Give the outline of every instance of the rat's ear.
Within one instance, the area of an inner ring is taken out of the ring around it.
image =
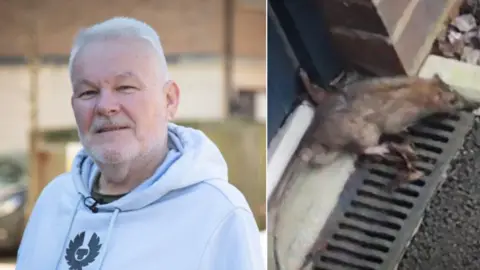
[[[443,85],[447,85],[446,83],[438,73],[435,73],[433,76],[433,80],[438,83]]]
[[[435,73],[433,77],[434,81],[442,90],[447,92],[451,92],[452,90],[449,84],[444,81],[440,76],[438,73]]]

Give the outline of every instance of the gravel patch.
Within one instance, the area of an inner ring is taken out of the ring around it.
[[[448,177],[441,188],[432,199],[425,213],[424,219],[417,234],[415,235],[398,267],[398,270],[451,270],[458,269],[467,270],[480,269],[480,146],[480,117],[476,116],[473,128],[467,135],[463,147],[454,158],[448,171]]]

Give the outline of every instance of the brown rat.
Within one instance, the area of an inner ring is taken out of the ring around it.
[[[420,178],[423,174],[415,169],[411,163],[416,157],[414,151],[408,143],[400,144],[393,142],[378,143],[382,134],[397,134],[406,132],[407,128],[413,125],[425,117],[438,113],[451,113],[461,110],[474,110],[479,104],[467,100],[455,91],[436,74],[432,78],[428,79],[412,76],[384,77],[365,79],[349,83],[336,91],[328,91],[311,82],[306,72],[300,68],[299,76],[305,88],[316,105],[314,116],[295,154],[301,162],[297,166],[311,166],[326,165],[332,162],[342,152],[349,152],[360,156],[383,157],[392,152],[400,156],[404,166],[410,173],[405,177],[410,181]],[[284,190],[288,190],[289,180],[281,182],[272,195],[271,204],[283,196]],[[291,174],[297,170],[293,169],[286,173]]]
[[[452,113],[456,111],[474,109],[477,104],[470,102],[453,90],[437,75],[430,79],[402,76],[370,79],[354,82],[337,92],[321,91],[321,88],[309,82],[308,77],[304,71],[299,71],[308,93],[317,104],[314,118],[300,145],[299,155],[301,160],[312,165],[324,165],[331,162],[335,153],[344,151],[362,155],[377,155],[382,156],[393,151],[405,150],[405,148],[391,143],[379,144],[381,134],[399,134],[425,117],[438,113]]]

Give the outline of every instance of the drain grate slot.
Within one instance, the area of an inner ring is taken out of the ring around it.
[[[439,134],[432,133],[428,133],[416,130],[411,130],[410,133],[412,137],[417,138],[431,139],[432,140],[439,143],[446,143],[449,141],[449,137],[446,137]]]
[[[425,181],[420,179],[421,180],[412,181],[408,184],[406,185],[412,185],[414,186],[421,187],[425,186],[426,182]]]
[[[371,238],[376,238],[384,240],[389,242],[393,242],[396,238],[395,239],[396,230],[395,230],[374,224],[371,224],[360,221],[361,222],[355,222],[355,224],[352,224],[351,221],[346,221],[338,224],[340,234],[343,231],[350,231],[359,233]]]
[[[405,187],[401,187],[396,190],[397,193],[410,197],[415,198],[419,197],[420,193],[417,191],[412,189],[413,186],[409,185],[411,186]]]
[[[345,242],[338,242],[334,240],[327,246],[327,251],[329,251],[333,253],[341,253],[355,257],[360,260],[376,263],[381,263],[385,259],[381,257],[383,256],[374,255],[370,255],[366,250],[363,252],[360,250],[354,245],[349,244]]]
[[[423,163],[435,165],[437,162],[437,158],[428,156],[429,155],[425,155],[420,151],[416,151],[417,156],[418,160],[418,162],[423,162]]]
[[[378,176],[384,178],[390,179],[394,179],[396,176],[395,172],[391,171],[385,171],[378,168],[370,168],[369,171],[370,173]],[[382,167],[380,166],[379,166],[380,168]]]
[[[394,230],[398,230],[402,227],[399,224],[382,219],[380,219],[377,217],[370,217],[366,215],[360,213],[352,212],[346,212],[345,215],[346,218],[351,219],[355,221],[361,221],[365,223],[367,223],[371,225],[376,225]]]
[[[352,206],[351,210],[358,214],[359,214],[365,217],[376,218],[378,218],[385,222],[389,222],[391,224],[396,224],[394,225],[400,224],[403,220],[387,214],[385,210],[375,207],[367,205],[366,204],[353,206],[353,204],[356,202],[352,202]]]
[[[375,173],[381,175],[383,174],[387,177],[392,178],[396,176],[397,170],[395,167],[383,164],[379,163],[381,164],[371,164],[367,167],[365,168],[368,168],[370,172]]]
[[[380,176],[384,175],[387,178],[394,178],[398,172],[398,168],[395,166],[403,165],[403,162],[399,162],[400,160],[399,158],[397,162],[391,161],[383,161],[382,163],[374,164],[366,164],[365,167],[367,169],[372,173],[379,174]],[[435,166],[433,164],[429,164],[421,162],[414,162],[414,167],[424,172],[425,173],[430,174],[433,170]]]
[[[404,186],[397,188],[396,192],[405,195],[409,197],[415,198],[419,196],[419,192],[420,188],[415,186],[409,185],[411,186]],[[386,184],[382,181],[376,181],[372,179],[368,178],[363,181],[363,185],[371,187],[376,188],[379,192],[384,190]]]
[[[349,245],[343,245],[343,247],[340,243],[339,245],[333,244],[334,240],[326,248],[327,252],[335,256],[335,258],[337,254],[340,254],[350,256],[356,259],[358,265],[365,264],[367,264],[367,265],[364,266],[369,266],[368,264],[372,263],[375,263],[372,265],[374,268],[375,264],[382,263],[383,259],[380,257],[372,255],[364,254],[355,250],[355,247],[349,246],[351,247],[346,247]]]
[[[430,139],[424,139],[416,138],[412,140],[414,147],[419,149],[439,155],[440,153],[441,155],[443,151],[441,143],[440,145],[429,140]]]
[[[408,244],[416,230],[429,200],[444,180],[443,173],[458,149],[462,146],[464,137],[471,127],[473,122],[473,115],[464,112],[457,115],[440,115],[432,117],[409,129],[408,139],[415,149],[418,159],[413,165],[426,175],[417,181],[406,182],[392,193],[387,193],[384,188],[389,182],[397,178],[399,160],[384,161],[377,163],[372,162],[366,163],[361,173],[352,175],[348,185],[352,186],[344,191],[345,196],[339,196],[345,200],[340,203],[332,214],[318,241],[325,243],[324,248],[313,253],[314,269],[321,269],[332,270],[336,269],[387,270],[394,269],[398,264]]]
[[[344,241],[337,241],[336,239],[332,239],[329,244],[326,248],[327,251],[330,251],[330,253],[342,253],[356,258],[357,259],[366,261],[376,263],[376,264],[381,263],[386,259],[385,253],[374,251],[376,252],[372,252],[368,249],[362,248],[350,242]]]
[[[421,160],[418,160],[414,162],[415,169],[416,168],[431,172],[434,170],[435,166],[435,164],[431,162],[425,162]]]
[[[410,210],[414,205],[412,197],[405,196],[401,194],[396,193],[388,194],[386,192],[377,190],[367,186],[363,186],[360,190],[357,191],[357,195],[361,197],[370,198],[383,202],[398,206]]]
[[[349,269],[370,270],[374,270],[377,264],[359,259],[354,257],[353,256],[338,252],[331,252],[327,251],[325,255],[321,257],[321,261],[323,262],[336,264],[339,266],[350,267]],[[326,265],[322,267],[329,267]]]
[[[435,165],[431,163],[428,163],[416,161],[416,162],[413,163],[414,167],[428,173],[429,174],[435,169]]]
[[[360,235],[355,232],[351,231],[343,231],[340,233],[333,235],[332,239],[338,242],[346,242],[351,244],[357,247],[369,250],[371,250],[371,252],[386,253],[389,251],[390,242],[370,237],[364,234]]]
[[[416,166],[416,170],[417,169],[421,171],[426,175],[424,176],[427,176],[431,174],[434,168],[430,169],[425,168],[420,166]]]
[[[375,185],[373,184],[364,184],[367,186],[375,187],[378,189],[380,189],[379,185],[384,186],[385,186],[388,181],[391,181],[391,179],[386,179],[381,177],[377,175],[370,174],[365,180],[369,180],[372,183],[376,183]],[[425,184],[422,180],[416,180],[422,182],[419,184],[412,184],[416,181],[412,181],[409,185],[403,185],[403,186],[398,189],[400,190],[404,190],[402,189],[408,188],[408,189],[418,193],[421,189],[421,186]]]
[[[451,131],[447,131],[442,129],[438,129],[432,128],[425,126],[416,126],[416,127],[409,129],[411,136],[416,137],[431,138],[438,141],[445,143],[450,139],[452,135]]]
[[[418,156],[423,160],[424,160],[427,162],[435,164],[438,162],[438,158],[439,154],[435,152],[416,147],[415,151],[417,155]]]
[[[376,211],[381,213],[385,213],[386,215],[401,219],[402,220],[406,220],[407,216],[405,209],[386,203],[377,201],[377,200],[366,198],[362,198],[360,202],[360,200],[353,200],[351,204],[354,208],[358,208],[371,209],[372,211]]]

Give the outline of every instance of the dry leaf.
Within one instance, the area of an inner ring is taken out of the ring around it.
[[[452,25],[454,25],[459,31],[463,32],[467,32],[475,28],[477,25],[475,18],[472,14],[465,14],[457,17],[453,20]]]
[[[463,36],[462,33],[452,30],[448,32],[448,37],[447,35],[448,41],[452,44],[453,44],[459,40],[461,40]]]
[[[475,64],[475,65],[480,63],[480,50],[478,50],[468,46],[465,46],[463,49],[461,60],[471,64]]]

